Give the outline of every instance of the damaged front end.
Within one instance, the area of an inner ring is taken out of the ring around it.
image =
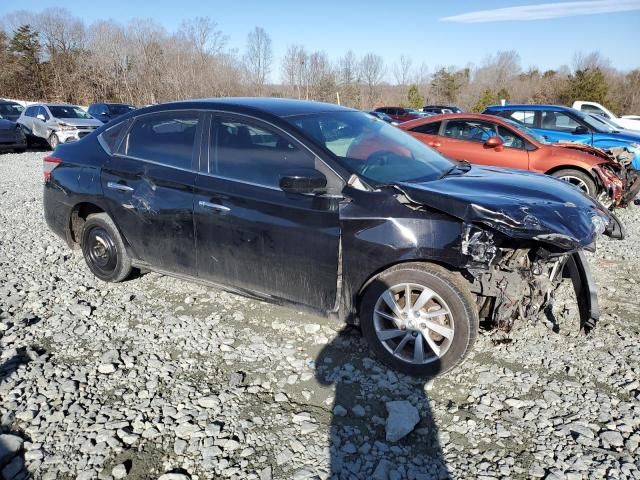
[[[599,314],[597,294],[584,253],[580,250],[571,252],[552,252],[540,244],[510,246],[508,242],[498,245],[494,233],[466,224],[461,241],[461,253],[470,259],[467,268],[471,289],[476,296],[480,318],[484,320],[487,327],[509,332],[516,321],[534,319],[552,307],[555,293],[564,278],[569,278],[573,285],[580,311],[580,326],[583,331],[588,332],[595,327]]]
[[[604,163],[592,167],[596,179],[602,192],[601,201],[611,207],[627,207],[640,192],[640,173],[632,167],[636,153],[628,148],[624,147],[617,147],[606,149],[601,149],[588,145],[565,142],[560,142],[558,146],[587,153],[604,160]]]
[[[441,183],[402,184],[401,188],[403,201],[440,210],[462,221],[458,246],[463,259],[458,268],[469,282],[471,290],[476,296],[480,316],[489,327],[510,331],[515,321],[533,319],[551,307],[556,292],[563,279],[571,279],[580,311],[581,327],[586,333],[596,325],[599,313],[596,289],[583,250],[595,250],[595,240],[602,234],[619,239],[624,238],[624,230],[618,219],[602,205],[572,188],[564,187],[542,175],[518,173],[484,167],[474,167],[469,173],[454,177],[448,177]],[[467,188],[473,183],[475,189]]]

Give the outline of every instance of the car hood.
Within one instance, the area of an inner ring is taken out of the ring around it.
[[[614,140],[625,141],[633,143],[640,143],[640,132],[635,132],[631,130],[620,130],[615,133],[608,133],[604,132],[600,133],[594,133],[594,140],[612,139]]]
[[[88,119],[66,118],[60,118],[59,120],[69,125],[79,127],[100,127],[103,123],[95,119]]]
[[[403,182],[397,185],[410,200],[441,211],[466,222],[482,224],[511,238],[529,239],[551,244],[565,250],[583,248],[593,243],[597,235],[593,217],[599,217],[605,224],[610,235],[623,237],[622,227],[610,213],[576,188],[555,178],[518,170],[473,166],[467,173],[449,175],[439,180],[420,183]]]

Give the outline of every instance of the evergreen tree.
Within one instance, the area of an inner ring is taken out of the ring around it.
[[[421,109],[424,105],[424,97],[420,93],[418,89],[417,85],[413,84],[408,88],[407,98],[409,106],[417,109]]]

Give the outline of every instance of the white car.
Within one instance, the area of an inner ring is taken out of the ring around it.
[[[46,141],[53,150],[58,144],[76,141],[102,125],[102,123],[94,118],[77,106],[65,104],[32,104],[23,111],[17,121],[25,130],[27,137],[30,141]]]
[[[605,107],[598,103],[585,101],[575,101],[571,107],[577,110],[580,110],[586,113],[596,114],[613,121],[624,129],[640,131],[640,116],[636,115],[631,115],[619,117],[614,114]]]

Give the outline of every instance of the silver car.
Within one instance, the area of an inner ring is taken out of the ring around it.
[[[18,123],[22,125],[29,139],[39,141],[46,140],[53,150],[58,144],[77,141],[103,124],[91,116],[80,107],[68,104],[34,104],[27,107],[18,118]]]

